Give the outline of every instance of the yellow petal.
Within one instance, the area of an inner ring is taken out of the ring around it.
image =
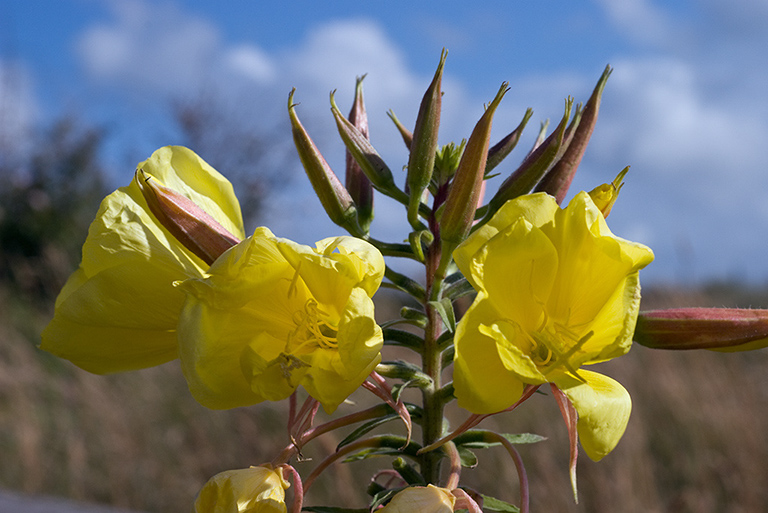
[[[336,317],[339,316],[353,287],[362,287],[372,296],[379,286],[384,273],[384,260],[379,251],[367,242],[350,237],[339,237],[321,240],[315,249],[286,239],[276,239],[277,244],[284,257],[292,264],[317,301],[326,305],[334,305]]]
[[[41,348],[66,359],[91,372],[104,373],[131,370],[161,364],[176,357],[176,325],[185,295],[172,287],[174,281],[201,277],[207,266],[174,239],[172,235],[154,219],[135,180],[130,185],[119,189],[105,198],[89,230],[80,267],[69,279],[57,298],[54,318],[42,335]],[[242,222],[239,217],[240,209],[229,182],[187,148],[165,147],[155,152],[151,158],[140,165],[174,189],[198,203],[209,205],[210,213],[234,234],[242,234]]]
[[[280,400],[289,396],[300,384],[330,412],[356,390],[380,361],[383,336],[374,319],[373,303],[365,289],[350,284],[364,281],[367,276],[355,277],[359,269],[374,269],[378,264],[357,263],[361,254],[330,253],[326,256],[308,247],[275,237],[268,229],[260,228],[252,236],[223,254],[211,267],[206,278],[186,281],[178,287],[188,294],[179,325],[179,343],[181,363],[193,396],[205,406],[218,409],[249,405],[265,400]],[[374,259],[382,257],[375,250],[369,254]]]
[[[482,276],[474,276],[470,270],[470,264],[473,257],[485,243],[497,234],[510,226],[523,216],[532,225],[538,227],[550,222],[559,208],[554,198],[543,192],[519,197],[504,204],[497,212],[492,219],[469,236],[453,253],[454,259],[462,273],[472,284],[477,289],[482,281]]]
[[[521,218],[500,232],[485,244],[473,259],[473,264],[482,268],[484,275],[492,279],[484,280],[482,286],[485,290],[488,298],[497,310],[513,320],[526,330],[534,330],[540,325],[544,303],[549,296],[558,270],[558,256],[555,247],[539,228],[532,225],[525,219]]]
[[[631,411],[631,398],[622,385],[607,376],[594,372],[581,369],[578,374],[585,382],[580,381],[569,375],[559,375],[553,380],[572,402],[578,414],[578,431],[580,442],[586,453],[592,460],[598,461],[614,449],[625,431]]]
[[[380,513],[452,513],[455,502],[455,498],[450,491],[444,488],[436,487],[430,484],[426,487],[419,486],[406,488],[395,495],[392,499],[385,507],[380,510]]]
[[[522,394],[524,384],[505,368],[500,358],[496,340],[482,333],[479,328],[483,323],[491,324],[498,315],[480,292],[476,300],[458,324],[455,339],[454,376],[454,393],[458,400],[459,406],[473,413],[495,413],[512,405]]]
[[[310,395],[320,401],[327,413],[331,413],[364,382],[381,360],[380,352],[383,345],[383,335],[381,329],[373,319],[374,310],[373,303],[362,288],[355,288],[350,295],[349,300],[343,312],[338,331],[338,350],[316,350],[311,356],[311,366],[301,382]]]
[[[285,490],[290,486],[283,478],[279,471],[274,471],[268,466],[261,466],[222,472],[210,479],[200,491],[195,502],[195,513],[286,513],[285,496]]]
[[[547,309],[555,319],[568,319],[568,323],[573,326],[587,325],[591,322],[628,275],[652,260],[652,251],[640,245],[628,245],[610,233],[600,212],[594,205],[588,194],[582,192],[573,199],[566,209],[558,211],[554,225],[542,227],[558,249],[560,266],[557,279]],[[601,227],[599,235],[594,234],[592,227],[596,224]],[[639,261],[633,256],[642,256]]]

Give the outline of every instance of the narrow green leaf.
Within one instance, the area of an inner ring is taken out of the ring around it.
[[[434,307],[437,312],[440,316],[447,329],[452,333],[455,332],[456,322],[455,315],[451,299],[447,297],[439,301],[430,301],[429,304]]]
[[[478,462],[477,456],[464,445],[457,447],[458,453],[460,457],[461,466],[467,468],[474,468],[477,466]]]
[[[483,509],[493,511],[504,513],[520,513],[520,509],[518,507],[506,502],[499,499],[481,494],[483,501]]]

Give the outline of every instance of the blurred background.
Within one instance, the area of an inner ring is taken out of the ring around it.
[[[208,412],[191,399],[176,363],[127,375],[96,377],[36,350],[40,332],[50,318],[56,293],[79,261],[82,241],[103,196],[132,179],[135,165],[168,143],[189,146],[234,182],[250,230],[265,223],[277,234],[305,243],[340,233],[325,217],[302,172],[289,132],[286,111],[287,93],[295,86],[299,115],[333,168],[342,173],[344,153],[329,111],[328,93],[333,89],[342,111],[349,109],[356,77],[367,74],[364,84],[372,142],[396,173],[407,162],[407,153],[386,112],[390,108],[410,128],[444,46],[447,51],[440,143],[466,138],[503,80],[512,86],[495,117],[493,143],[516,126],[529,106],[535,111],[518,151],[496,170],[509,173],[532,144],[540,121],[560,119],[566,95],[584,103],[607,63],[614,68],[604,94],[598,124],[571,193],[609,181],[627,164],[632,167],[610,221],[614,234],[652,246],[657,260],[643,272],[644,308],[693,305],[768,307],[768,201],[768,180],[762,148],[768,137],[767,3],[761,0],[731,2],[646,0],[434,2],[313,2],[168,0],[6,0],[0,3],[0,459],[0,487],[160,512],[188,511],[197,489],[215,472],[267,461],[285,441],[281,404],[222,412]],[[568,484],[565,430],[551,397],[538,397],[501,424],[505,430],[543,433],[550,440],[525,449],[536,511],[646,511],[747,512],[768,510],[768,354],[663,353],[638,347],[604,369],[628,388],[635,402],[628,432],[616,451],[600,463],[580,461],[581,505],[573,505]],[[506,498],[516,500],[514,467],[492,451],[467,480],[481,488],[486,480]],[[348,484],[358,473],[352,464],[342,467],[315,491],[317,500],[360,507],[363,497]],[[402,209],[379,198],[372,233],[383,240],[401,240],[405,224]],[[377,315],[384,321],[397,315],[397,297],[381,296]],[[316,454],[335,446],[331,439]]]

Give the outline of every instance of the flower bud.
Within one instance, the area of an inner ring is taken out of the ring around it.
[[[589,194],[591,198],[597,207],[602,213],[605,219],[607,218],[611,210],[613,205],[618,197],[620,190],[623,185],[623,178],[629,170],[629,165],[623,169],[611,183],[603,184],[593,189]]]
[[[371,182],[362,170],[351,152],[346,150],[346,165],[345,184],[348,191],[355,202],[357,208],[358,222],[366,232],[374,217],[374,211],[373,207],[374,201],[373,188]],[[368,121],[363,98],[362,82],[365,76],[357,78],[354,101],[348,117],[349,121],[356,127],[365,138],[369,138]]]
[[[296,113],[293,98],[295,91],[295,87],[289,95],[288,106],[294,141],[302,164],[315,192],[329,217],[334,223],[346,229],[353,235],[362,235],[362,231],[357,222],[356,206],[350,195],[326,161],[300,122]]]
[[[135,179],[152,213],[160,224],[164,227],[184,246],[206,263],[210,265],[226,250],[240,242],[238,238],[233,235],[220,224],[216,220],[188,198],[162,185],[157,178],[145,173],[143,169],[137,169]]]
[[[408,487],[397,493],[387,505],[379,511],[382,513],[452,513],[456,499],[448,489],[436,487],[431,484],[425,487],[421,486]]]
[[[452,182],[440,221],[440,232],[443,243],[443,252],[449,255],[458,244],[462,242],[468,233],[474,221],[474,215],[476,210],[484,179],[493,116],[503,97],[509,89],[505,81],[478,122],[468,140]]]
[[[507,157],[516,146],[519,141],[522,132],[533,113],[533,109],[528,108],[520,124],[509,134],[492,147],[489,150],[487,159],[485,172],[486,176],[505,158]]]
[[[489,220],[498,209],[507,201],[530,192],[533,188],[562,155],[567,141],[566,130],[573,106],[573,98],[567,98],[565,104],[565,111],[561,121],[550,136],[527,156],[515,172],[502,183],[497,192],[489,202],[485,219]],[[577,122],[580,114],[577,110],[572,125]]]
[[[397,188],[391,171],[372,145],[369,140],[367,134],[363,134],[359,129],[342,114],[335,102],[335,92],[331,92],[330,99],[332,113],[336,122],[339,134],[349,153],[370,181],[374,188],[400,201],[408,201],[404,193]]]
[[[200,491],[195,502],[194,509],[195,513],[257,512],[274,513],[285,513],[287,509],[285,503],[285,490],[291,485],[283,478],[281,469],[273,470],[270,464],[244,469],[232,470],[221,472],[210,479]]]
[[[413,139],[413,133],[404,126],[395,115],[394,111],[390,109],[387,114],[393,122],[398,130],[405,144],[407,149],[410,150]]]
[[[412,226],[418,226],[418,215],[422,194],[429,185],[433,171],[438,143],[438,138],[441,110],[441,100],[442,96],[441,85],[442,76],[447,52],[443,49],[436,73],[421,102],[411,143],[407,177],[406,181],[410,195],[408,209],[408,219]]]
[[[745,351],[768,347],[768,310],[719,308],[682,308],[678,309],[654,310],[639,313],[634,338],[639,344],[656,349],[708,349],[726,352]]]
[[[607,66],[585,106],[579,124],[576,128],[570,143],[560,159],[546,174],[536,188],[536,192],[546,192],[555,197],[560,205],[568,190],[585,151],[597,120],[602,93],[608,78],[612,71],[611,67]]]

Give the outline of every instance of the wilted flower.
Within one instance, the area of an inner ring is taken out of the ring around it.
[[[200,491],[195,502],[195,513],[283,513],[287,511],[285,503],[285,490],[291,485],[283,478],[281,470],[274,470],[268,465],[222,472],[211,478]]]
[[[476,299],[457,327],[454,380],[455,392],[459,405],[475,413],[494,413],[509,407],[520,397],[525,384],[554,383],[567,395],[579,413],[579,432],[583,447],[591,458],[598,459],[612,450],[624,431],[631,407],[629,394],[615,380],[580,367],[620,356],[629,350],[640,301],[638,270],[653,260],[650,248],[615,237],[608,228],[603,216],[587,193],[582,192],[564,209],[560,209],[552,196],[540,193],[520,197],[505,204],[490,221],[475,232],[453,253],[459,268],[478,292]]]
[[[85,370],[97,373],[125,371],[157,365],[177,358],[177,349],[175,328],[185,295],[173,287],[173,281],[202,276],[208,265],[180,242],[153,214],[142,193],[139,180],[153,179],[199,207],[236,239],[244,238],[240,207],[229,182],[190,150],[182,147],[163,147],[138,166],[144,176],[137,175],[129,186],[118,189],[103,201],[84,244],[82,261],[78,270],[71,275],[57,299],[54,318],[42,334],[41,348],[74,363]]]
[[[380,513],[452,513],[456,499],[449,490],[431,485],[425,487],[417,486],[407,488],[397,493],[385,507],[379,510]]]
[[[349,237],[328,238],[318,242],[316,249],[276,237],[266,228],[258,228],[255,234],[222,255],[210,268],[205,278],[189,279],[179,287],[188,294],[179,325],[180,360],[193,396],[204,406],[220,409],[248,405],[267,400],[287,399],[300,384],[330,413],[359,386],[381,360],[382,332],[374,320],[372,296],[379,286],[384,272],[384,258],[371,244]]]

